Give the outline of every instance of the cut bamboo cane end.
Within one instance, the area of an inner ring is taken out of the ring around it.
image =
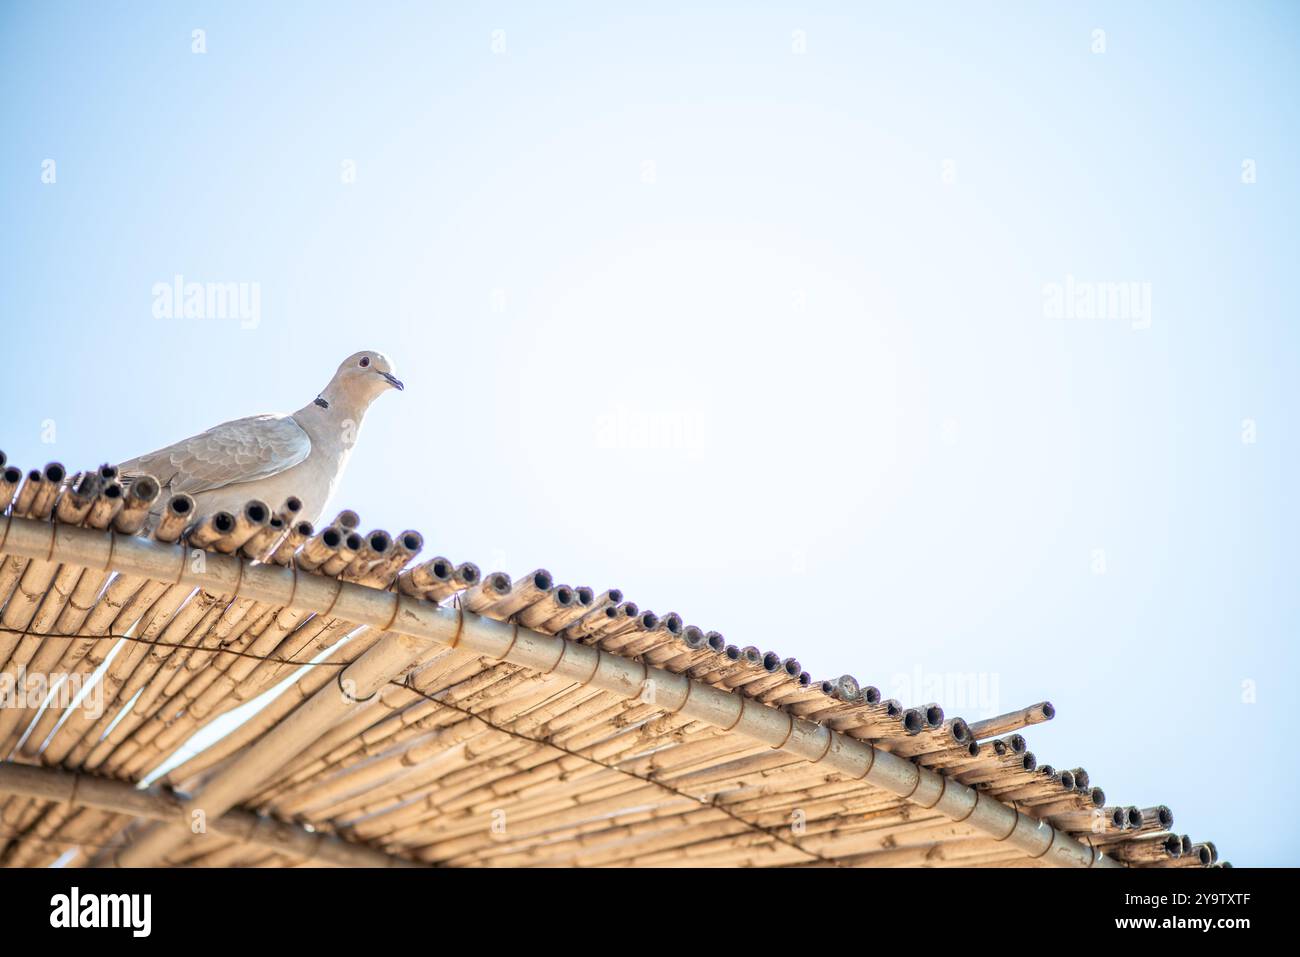
[[[422,551],[424,544],[424,539],[422,534],[415,530],[405,530],[398,534],[395,539],[398,546],[409,556],[413,556]]]
[[[5,466],[0,473],[0,511],[10,507],[14,500],[23,477],[20,469],[12,466]]]
[[[330,524],[346,531],[353,531],[359,526],[360,520],[358,513],[349,509],[345,509],[340,512]]]
[[[228,511],[220,510],[199,519],[185,532],[185,538],[188,545],[195,548],[206,549],[225,536],[231,534],[237,526],[237,517]]]
[[[105,529],[112,525],[114,529],[125,534],[136,534],[148,518],[148,511],[140,512],[132,516],[132,522],[119,522],[125,510],[126,491],[118,481],[112,480],[103,483],[97,496],[90,509],[85,522],[90,528]],[[124,528],[118,529],[120,523]]]
[[[155,540],[166,543],[173,543],[179,540],[190,522],[194,520],[196,509],[195,500],[186,493],[172,495],[164,508],[163,514],[154,533]]]
[[[13,503],[13,515],[26,516],[30,514],[32,504],[40,487],[44,482],[44,478],[40,470],[33,469],[27,473]]]
[[[292,523],[288,532],[272,554],[269,560],[278,565],[287,566],[292,562],[296,552],[314,533],[314,526],[308,521],[303,520]]]
[[[151,475],[140,475],[130,479],[124,495],[122,506],[113,519],[113,527],[116,532],[127,535],[137,535],[149,521],[150,513],[161,494],[161,487],[157,479]],[[116,483],[111,483],[105,486],[106,492]]]
[[[63,483],[67,477],[66,469],[61,463],[51,462],[39,473],[41,478],[29,510],[29,516],[41,520],[46,520],[50,518]]]

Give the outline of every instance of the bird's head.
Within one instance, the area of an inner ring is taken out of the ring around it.
[[[405,386],[394,374],[392,363],[384,354],[374,351],[360,351],[350,356],[341,363],[329,385],[321,395],[327,399],[331,396],[344,396],[369,402],[388,389],[402,390]]]

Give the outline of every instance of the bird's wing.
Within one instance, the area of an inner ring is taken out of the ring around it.
[[[269,477],[302,462],[310,453],[311,445],[308,435],[290,415],[257,415],[231,421],[167,447],[120,464],[119,471],[126,481],[140,474],[152,474],[172,493],[196,493]]]

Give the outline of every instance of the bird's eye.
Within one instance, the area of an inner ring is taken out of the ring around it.
[[[360,359],[359,364],[362,368],[368,367],[370,363],[370,357],[364,357]]]

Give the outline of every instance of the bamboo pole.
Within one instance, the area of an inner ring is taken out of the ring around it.
[[[1055,717],[1056,712],[1054,706],[1049,702],[1045,701],[999,716],[970,723],[971,734],[978,740],[990,737],[994,737],[1020,730],[1033,724],[1048,721]]]
[[[130,576],[117,576],[98,602],[98,588],[109,576],[108,571],[94,572],[87,570],[82,576],[66,608],[60,616],[57,627],[64,632],[80,631],[87,636],[99,636],[109,632],[113,623],[128,618],[133,621],[137,612],[143,612],[166,586]],[[116,635],[104,640],[94,637],[78,638],[64,656],[62,663],[67,669],[76,666],[77,677],[85,677],[99,665],[118,641]],[[23,753],[34,753],[60,716],[60,710],[51,704],[42,714],[36,730],[29,736]]]
[[[141,790],[129,784],[53,768],[44,768],[0,762],[0,792],[57,802],[69,808],[93,808],[160,822],[178,822],[187,828],[191,823],[181,801],[171,795],[155,790]],[[348,843],[332,835],[308,832],[294,825],[258,817],[245,811],[235,810],[220,816],[208,816],[204,827],[213,835],[285,853],[316,863],[349,867],[418,867],[416,863],[381,853],[367,847]]]
[[[115,767],[128,775],[140,773],[205,724],[272,685],[293,666],[268,662],[242,667],[249,659],[231,661],[229,679],[213,670],[197,681],[194,675],[177,674],[165,692],[172,695],[125,748],[125,753],[115,760]],[[422,539],[418,532],[404,531],[394,540],[383,531],[371,532],[354,551],[354,556],[340,574],[343,578],[386,586],[401,567],[422,548]],[[294,628],[281,644],[274,633],[260,635],[248,650],[255,654],[267,649],[277,656],[306,661],[356,628],[356,624],[336,619],[305,621],[296,615],[291,621]],[[191,655],[196,669],[210,656],[203,651]],[[200,644],[213,645],[220,635],[199,636]],[[249,603],[247,599],[238,599],[234,607]],[[358,654],[363,645],[352,644]],[[323,571],[328,561],[316,570]]]
[[[325,729],[344,716],[352,706],[378,691],[383,685],[402,674],[425,646],[408,636],[389,632],[340,674],[336,687],[325,686],[238,757],[231,765],[208,781],[200,793],[183,803],[187,814],[200,809],[209,816],[221,815],[231,808],[272,770],[302,750]],[[184,840],[184,831],[174,827],[155,826],[141,835],[135,844],[118,855],[117,862],[123,866],[139,866],[155,860]],[[380,615],[385,603],[377,600],[388,593],[373,592],[348,596],[359,611],[368,617]]]
[[[544,678],[534,674],[518,674],[518,663],[493,665],[490,658],[481,658],[473,652],[460,652],[469,658],[468,671],[458,680],[470,683],[464,690],[467,696],[459,699],[481,708],[489,694],[493,695],[492,722],[521,719],[549,724],[558,709],[553,707],[554,694],[565,700],[590,702],[593,718],[597,723],[614,719],[636,721],[638,714],[648,716],[658,713],[656,709],[635,704],[619,705],[609,691],[589,687],[560,677]],[[661,636],[662,630],[647,629],[643,621],[629,628],[607,629],[600,642],[603,650],[615,649],[624,654],[635,654],[648,664],[670,662],[692,651],[679,651],[676,645],[666,641],[667,636]],[[751,688],[758,681],[767,681],[770,674],[770,660],[776,656],[770,653],[761,657],[758,672],[731,671],[724,674],[723,681],[743,694],[753,694],[773,702],[786,700],[799,693],[794,690],[799,685],[792,680],[792,688],[778,689],[782,694],[768,695],[769,687]],[[135,749],[123,767],[129,768],[150,750],[160,727],[178,727],[165,721],[164,705],[158,705],[138,731],[127,736],[124,747]],[[990,784],[989,793],[1007,793],[1032,787],[1042,790],[1043,785],[1038,777],[1025,778],[1027,783],[1018,783],[1013,775],[1001,774]],[[832,723],[832,716],[842,715],[851,702],[836,698],[828,704],[821,704],[806,711],[810,716]],[[741,657],[753,668],[756,649],[738,649],[738,661]],[[333,755],[325,767],[336,766],[345,771],[349,762],[339,755]],[[645,739],[645,743],[664,740],[663,734],[674,734],[670,721],[658,735]],[[537,625],[543,631],[551,630],[551,614]],[[933,723],[926,708],[918,709],[923,723]],[[353,560],[342,573],[362,571]],[[164,690],[169,695],[180,686],[169,683]],[[588,725],[589,731],[575,731],[567,733],[595,733],[599,728]],[[311,800],[308,787],[300,792],[300,798]],[[917,740],[925,733],[924,726],[915,738],[906,738],[908,742]],[[935,752],[928,750],[920,754],[924,758],[933,757]],[[523,748],[520,755],[532,758],[528,748]],[[611,743],[604,748],[632,746],[628,745]],[[191,659],[196,654],[187,650],[184,655]],[[689,718],[684,718],[686,724],[699,724]],[[473,773],[483,776],[483,769],[474,769]],[[237,604],[251,599],[237,598]],[[884,747],[894,746],[886,740]],[[565,719],[560,726],[571,724]],[[534,605],[524,605],[525,611]],[[201,634],[211,635],[210,629]],[[807,681],[801,672],[800,680]],[[322,803],[315,800],[313,807]],[[76,513],[66,512],[65,517]],[[499,791],[501,785],[493,785]],[[514,775],[525,773],[521,770]],[[327,798],[323,806],[328,806]]]
[[[201,572],[181,567],[180,554],[164,546],[140,541],[120,543],[113,560],[118,567],[134,572],[174,575],[184,583],[237,590],[246,596],[295,603],[314,611],[338,614],[340,604],[355,606],[361,623],[395,629],[417,638],[455,644],[526,667],[567,675],[630,698],[639,696],[647,680],[654,680],[661,705],[687,717],[723,727],[869,781],[917,803],[928,803],[1033,855],[1048,855],[1053,862],[1089,866],[1107,861],[1046,825],[923,768],[833,731],[750,701],[599,650],[452,610],[436,608],[393,593],[383,593],[343,583],[323,592],[286,570],[263,565],[243,568],[238,560],[215,555]],[[298,715],[342,716],[350,699],[322,691],[206,785],[204,797],[212,807],[234,799],[257,773],[303,748],[315,731]],[[108,542],[101,534],[66,528],[56,541],[52,528],[26,519],[8,518],[0,548],[22,556],[48,556],[103,568],[108,560]],[[401,670],[424,648],[418,640],[386,637],[348,668],[377,682],[373,661]],[[176,839],[169,836],[139,843],[127,860],[141,862],[153,859]]]

